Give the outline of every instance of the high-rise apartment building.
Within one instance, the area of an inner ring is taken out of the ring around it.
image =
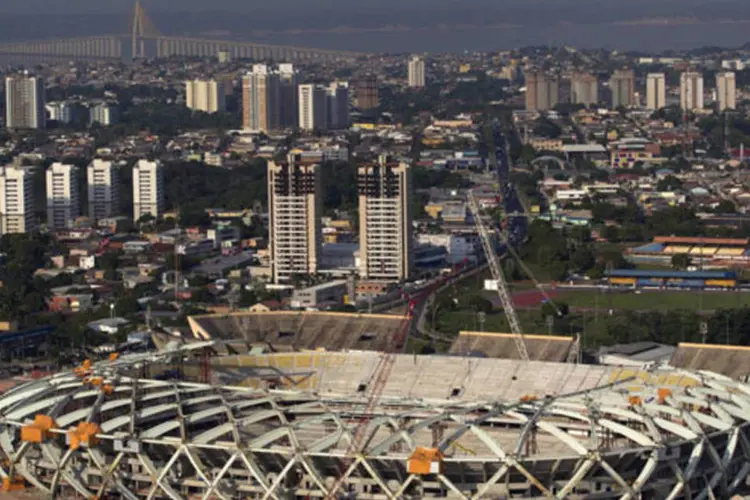
[[[546,74],[540,71],[529,71],[526,76],[526,109],[530,111],[542,111],[554,108],[559,102],[559,82],[557,78]]]
[[[106,102],[99,102],[89,107],[89,127],[95,123],[98,123],[102,126],[109,126],[118,122],[119,116],[118,108],[114,104]]]
[[[132,173],[133,195],[133,220],[137,222],[142,217],[149,214],[155,218],[162,214],[164,209],[164,188],[163,171],[161,163],[156,161],[139,160],[133,167]]]
[[[423,59],[417,56],[413,56],[409,61],[408,66],[408,86],[414,88],[420,88],[425,86],[425,63]]]
[[[611,96],[611,106],[613,110],[621,107],[629,108],[635,106],[635,76],[633,70],[615,70],[609,81]]]
[[[94,220],[98,220],[114,216],[118,213],[119,195],[119,183],[118,172],[113,162],[99,159],[95,159],[87,166],[88,216]]]
[[[45,91],[44,82],[42,78],[30,76],[26,73],[19,75],[13,75],[5,77],[6,105],[6,127],[21,129],[37,129],[46,127]]]
[[[734,72],[724,72],[716,74],[716,86],[718,111],[722,112],[726,110],[731,110],[736,109],[736,80]]]
[[[76,219],[80,214],[80,204],[78,178],[78,170],[77,166],[55,162],[46,171],[47,226],[50,229],[63,229],[71,227]]]
[[[312,84],[304,84],[298,86],[299,92],[299,129],[308,131],[315,130],[325,130],[327,127],[327,118],[328,114],[327,107],[327,89],[323,86]]]
[[[685,111],[701,110],[704,106],[704,99],[703,78],[701,74],[697,72],[685,72],[681,74],[680,83],[680,107]]]
[[[224,81],[210,80],[189,80],[185,82],[186,90],[186,94],[185,101],[188,108],[194,111],[200,111],[210,113],[222,112],[226,110],[225,99],[226,93],[224,87]]]
[[[356,107],[361,110],[370,110],[379,106],[379,87],[377,78],[373,75],[369,75],[354,82],[354,91]]]
[[[387,156],[381,156],[376,163],[359,167],[357,180],[359,201],[360,261],[360,276],[365,279],[381,281],[398,281],[408,278],[411,273],[413,264],[412,245],[412,220],[409,200],[411,188],[409,164],[394,162]]]
[[[571,102],[574,104],[581,104],[588,107],[595,105],[599,102],[598,81],[597,77],[593,75],[584,73],[573,74],[571,81]]]
[[[0,169],[0,234],[10,234],[31,232],[36,229],[34,213],[34,199],[32,181],[32,172],[19,166],[5,166]]]
[[[73,108],[69,102],[65,101],[54,101],[46,103],[45,107],[47,116],[50,120],[58,122],[60,124],[70,124],[73,120]]]
[[[293,64],[289,63],[283,63],[278,65],[280,85],[280,126],[284,128],[293,128],[298,126],[298,111],[299,107],[298,100],[298,88],[300,77],[299,71],[294,68]]]
[[[663,109],[666,105],[666,77],[664,73],[650,73],[647,75],[646,92],[646,105],[647,109],[654,110]]]
[[[321,251],[321,222],[322,208],[320,168],[318,164],[303,163],[300,155],[289,155],[286,162],[279,163],[268,161],[269,240],[272,263],[272,276],[275,283],[289,282],[294,275],[307,275],[317,272]]]
[[[280,78],[278,72],[271,70],[266,64],[254,64],[251,72],[243,76],[242,83],[242,101],[243,129],[267,132],[280,128]]]
[[[348,82],[333,82],[327,89],[327,127],[334,130],[347,128],[349,125],[349,89]]]

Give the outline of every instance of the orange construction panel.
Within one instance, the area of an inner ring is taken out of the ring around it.
[[[665,388],[659,388],[657,392],[659,403],[662,404],[665,402],[666,398],[672,395],[672,393],[671,389]]]
[[[19,491],[25,489],[25,484],[24,480],[20,477],[18,477],[13,480],[9,477],[5,477],[7,478],[3,478],[2,485],[2,491],[6,492]]]
[[[21,428],[21,441],[39,443],[52,436],[51,435],[50,430],[56,427],[54,420],[49,415],[37,414],[32,424],[26,425]]]
[[[36,414],[34,421],[34,425],[45,431],[48,431],[52,429],[56,428],[56,424],[53,418],[47,415],[41,414]]]
[[[408,462],[408,472],[411,474],[425,475],[439,472],[442,468],[442,460],[444,456],[440,450],[435,448],[431,448],[417,447],[411,456]]]
[[[96,434],[100,433],[100,428],[97,424],[88,422],[80,422],[77,428],[71,429],[68,433],[70,449],[76,450],[83,445],[91,447],[99,443]]]
[[[21,428],[21,441],[25,442],[40,443],[44,440],[45,436],[45,431],[38,427],[32,424],[33,425],[26,425]]]

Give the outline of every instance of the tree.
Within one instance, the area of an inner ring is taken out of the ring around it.
[[[726,199],[722,199],[718,204],[714,211],[715,213],[720,214],[732,214],[736,213],[736,207],[734,203],[730,200]]]
[[[250,307],[258,302],[258,297],[254,291],[248,290],[244,287],[242,287],[239,298],[238,302],[238,306],[242,308]]]
[[[493,305],[491,301],[485,298],[480,295],[474,295],[469,298],[468,302],[471,308],[475,309],[476,311],[485,313],[486,314],[490,314],[493,309]]]
[[[656,187],[657,191],[673,191],[681,189],[683,185],[682,181],[673,175],[672,174],[666,176],[658,181]]]
[[[685,270],[689,267],[691,263],[691,259],[689,255],[685,254],[674,254],[671,259],[671,264],[673,268],[680,270]]]

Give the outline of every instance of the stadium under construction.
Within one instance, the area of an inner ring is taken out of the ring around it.
[[[186,343],[161,338],[159,353],[125,355],[91,363],[16,387],[0,396],[0,478],[5,491],[31,487],[50,498],[294,498],[625,498],[725,498],[745,491],[750,470],[750,385],[744,382],[750,349],[697,345],[679,346],[671,365],[646,369],[563,363],[574,340],[567,337],[527,336],[529,361],[517,359],[511,335],[462,332],[448,355],[387,354],[376,349],[400,327],[377,316],[308,314],[242,314],[191,318],[195,341]],[[393,364],[374,404],[370,396],[374,375],[386,358]],[[341,350],[324,350],[331,341]],[[356,340],[342,346],[345,336]]]

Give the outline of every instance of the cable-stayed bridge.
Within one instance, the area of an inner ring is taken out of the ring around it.
[[[152,22],[138,0],[136,0],[130,21],[129,33],[81,37],[65,39],[25,41],[0,44],[0,61],[16,63],[35,63],[65,60],[97,60],[132,58],[157,58],[174,56],[191,57],[206,57],[215,56],[221,52],[226,52],[233,58],[247,58],[255,60],[287,61],[291,62],[351,60],[364,54],[354,52],[282,46],[247,42],[163,35]]]

